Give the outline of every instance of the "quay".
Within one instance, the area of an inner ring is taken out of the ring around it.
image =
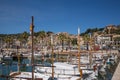
[[[120,80],[120,61],[116,69],[112,78],[112,80]]]

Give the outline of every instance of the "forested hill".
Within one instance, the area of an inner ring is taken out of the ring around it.
[[[0,38],[10,37],[20,39],[18,38],[24,37],[22,38],[27,38],[30,34],[28,32],[24,31],[23,33],[9,34],[0,34]],[[82,33],[81,32],[81,36],[85,35],[86,34],[97,32],[100,32],[101,33],[106,30],[106,34],[107,32],[106,27],[109,27],[107,26],[106,26],[102,28],[96,28],[98,27],[94,28],[90,28],[86,29],[86,31]],[[116,28],[117,29],[112,29],[111,32],[111,34],[119,34],[120,36],[120,25],[109,25],[111,26]],[[52,33],[54,32],[50,31],[46,32],[44,31],[37,31],[39,32],[34,32],[35,37],[36,37],[40,34],[46,33],[48,36]]]

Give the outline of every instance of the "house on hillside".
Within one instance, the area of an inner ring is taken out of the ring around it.
[[[107,35],[98,35],[96,38],[96,44],[99,45],[100,49],[104,49],[109,47],[107,46],[111,44],[109,43],[113,40],[111,40],[111,36]]]

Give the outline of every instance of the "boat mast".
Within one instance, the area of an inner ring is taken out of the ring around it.
[[[20,55],[18,49],[19,51],[19,46],[17,46],[17,52],[18,64],[18,73],[20,73]]]
[[[52,53],[52,80],[54,80],[54,64],[53,66],[54,61],[53,54],[54,56],[53,44],[53,35],[51,35],[51,41]]]
[[[90,33],[90,44],[89,42],[90,48],[89,53],[89,57],[90,61],[89,59],[90,63],[90,70],[92,67],[92,37]]]
[[[30,30],[32,41],[32,55],[31,59],[32,63],[32,80],[34,80],[34,48],[33,50],[34,46],[33,40],[34,32],[34,25],[33,20],[34,22],[34,17],[32,15],[32,22],[30,26]]]
[[[111,27],[112,26],[108,27],[108,31],[109,39],[109,46],[110,52],[108,54],[108,58],[111,54],[111,43],[112,39],[111,32]]]
[[[80,29],[78,27],[78,60],[79,58],[78,63],[78,69],[80,73],[80,77],[82,78],[82,69],[80,69],[80,64],[81,66],[80,61],[80,55],[81,57],[80,50]]]

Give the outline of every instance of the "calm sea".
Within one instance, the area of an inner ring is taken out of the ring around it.
[[[16,61],[8,61],[4,63],[1,63],[0,66],[0,75],[3,75],[8,76],[10,73],[11,72],[17,71],[18,69],[18,62]],[[25,65],[30,63],[30,60],[26,59],[23,59],[21,62],[20,71],[26,71],[31,72],[32,71],[32,67],[30,66]],[[0,80],[8,80],[5,78],[1,78],[0,76]]]

